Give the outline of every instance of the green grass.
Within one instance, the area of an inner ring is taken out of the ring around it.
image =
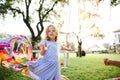
[[[120,77],[120,68],[112,66],[105,66],[103,60],[103,59],[107,57],[112,59],[119,60],[120,60],[120,55],[116,54],[87,54],[86,56],[79,58],[81,57],[76,57],[76,55],[75,54],[71,54],[70,57],[70,62],[68,66],[66,67],[68,68],[62,68],[62,74],[66,76],[71,80],[102,80],[111,78],[116,77]]]
[[[61,69],[62,73],[62,75],[64,75],[70,79],[71,80],[102,80],[111,78],[116,77],[120,77],[120,68],[113,66],[105,66],[103,62],[103,59],[107,57],[112,59],[119,60],[120,60],[120,55],[118,54],[86,54],[86,56],[80,57],[76,57],[76,54],[70,54],[70,62],[68,66],[66,67],[68,68],[63,68]],[[31,80],[31,79],[27,77],[22,75],[21,72],[16,72],[11,69],[7,69],[3,68],[0,65],[0,80]],[[63,57],[64,56],[61,56],[61,62]]]
[[[17,72],[12,69],[10,69],[2,68],[0,65],[0,80],[33,80],[29,78],[25,76],[22,76],[24,75],[20,72]]]

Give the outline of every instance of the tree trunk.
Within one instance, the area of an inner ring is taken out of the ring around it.
[[[39,44],[41,40],[41,37],[37,38],[35,38],[31,39],[32,44],[33,48],[33,50],[40,50],[40,48]],[[33,52],[33,58],[36,58],[36,54],[37,53]]]
[[[82,56],[81,51],[82,53],[82,46],[81,48],[82,44],[82,42],[81,40],[78,44],[78,49],[77,56],[80,57]]]

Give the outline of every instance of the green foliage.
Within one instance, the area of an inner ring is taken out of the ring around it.
[[[0,38],[7,38],[13,36],[5,33],[4,33],[0,33]]]
[[[55,7],[57,7],[56,5],[59,3],[60,3],[62,7],[66,4],[64,3],[68,3],[68,0],[40,0],[36,1],[38,0],[34,1],[30,0],[30,2],[27,0],[23,1],[25,0],[6,0],[5,3],[1,3],[0,6],[0,15],[3,15],[5,18],[5,14],[9,14],[10,13],[11,15],[11,11],[15,17],[17,12],[18,13],[21,14],[21,12],[24,12],[24,14],[26,14],[25,11],[27,11],[25,9],[27,8],[23,8],[21,7],[24,6],[26,7],[26,3],[28,8],[28,3],[29,5],[30,3],[29,7],[30,6],[28,11],[34,7],[36,5],[38,5],[38,6],[35,10],[31,10],[34,11],[32,12],[30,10],[29,14],[31,14],[32,13],[32,14],[32,15],[27,15],[30,17],[31,16],[31,19],[33,19],[35,18],[32,18],[32,16],[34,12],[35,13],[37,11],[38,11],[37,14],[39,11],[39,8],[41,8],[40,15],[41,16],[46,15],[43,17],[45,17],[46,22],[47,21],[49,20],[46,20],[47,19],[51,18],[51,13],[53,15],[57,14],[55,15],[58,15],[56,11],[57,10],[52,9],[53,10],[49,12],[52,12],[47,15],[44,14],[47,13],[50,9],[50,7],[51,9],[53,5],[55,2]],[[35,5],[33,5],[34,3]],[[57,9],[59,8],[55,8]],[[42,6],[39,6],[40,5]]]
[[[13,4],[13,0],[6,0],[5,3],[0,3],[0,15],[3,15],[4,18],[4,15],[8,13],[8,10],[7,9],[11,7]]]
[[[111,6],[116,6],[120,4],[120,0],[111,0]]]
[[[111,6],[116,6],[120,4],[120,0],[110,0],[111,2]],[[99,0],[99,2],[102,1],[104,0]]]
[[[103,45],[108,51],[110,48],[110,44],[108,43],[104,43]]]

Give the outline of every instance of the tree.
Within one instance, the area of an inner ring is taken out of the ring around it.
[[[94,8],[97,10],[98,6],[101,1],[105,1],[103,0],[78,0],[79,5],[82,5],[83,7],[84,8],[79,7],[79,24],[80,22],[79,26],[80,28],[79,29],[79,33],[77,34],[74,33],[77,39],[78,45],[78,56],[82,57],[81,56],[82,44],[83,37],[81,37],[82,32],[82,28],[85,27],[83,24],[87,19],[89,22],[92,22],[92,24],[90,23],[86,23],[90,25],[88,26],[86,26],[86,32],[88,30],[92,30],[92,32],[88,34],[86,34],[88,35],[84,37],[90,36],[100,39],[104,38],[104,34],[96,24],[93,20],[93,18],[97,18],[95,17],[99,18],[102,16],[98,15],[100,14],[94,13],[86,9],[86,3],[88,3],[89,2],[92,6]],[[120,1],[118,0],[110,0],[111,2],[110,1],[111,5],[110,3],[111,6],[116,6],[120,4]]]
[[[103,46],[107,49],[105,50],[110,50],[111,45],[108,43],[104,43]]]
[[[86,0],[84,1],[78,0],[78,5],[79,5],[78,9],[79,11],[78,15],[79,19],[78,22],[79,20],[79,32],[78,33],[74,33],[75,37],[76,36],[78,44],[78,51],[77,52],[78,56],[80,56],[81,58],[82,54],[82,45],[83,39],[89,36],[91,36],[95,38],[100,38],[101,40],[104,36],[104,33],[100,30],[99,26],[95,23],[94,19],[96,18],[100,18],[102,17],[98,14],[87,9],[87,7],[86,3],[90,2],[88,3],[92,5],[92,7],[94,7],[97,11],[98,4],[98,0],[95,0],[96,3],[95,3],[92,1]],[[83,35],[84,34],[86,35]]]
[[[29,30],[31,34],[31,39],[33,47],[36,41],[37,43],[38,39],[40,42],[41,38],[41,33],[43,32],[44,28],[44,23],[47,22],[51,22],[49,21],[53,19],[53,17],[59,16],[61,16],[57,14],[56,9],[60,9],[56,6],[58,5],[59,7],[65,5],[63,4],[67,3],[67,0],[5,0],[4,3],[0,3],[0,14],[4,19],[5,17],[5,15],[8,14],[12,15],[14,17],[18,16],[18,15],[22,17],[23,21]],[[37,24],[36,25],[37,33],[35,36],[35,32],[33,28],[32,24],[36,19]],[[36,15],[37,17],[37,18],[35,17]]]
[[[8,38],[12,36],[10,35],[5,33],[1,33],[0,36],[0,38]]]
[[[116,6],[120,4],[120,0],[109,0],[111,1],[110,4],[112,6]],[[98,4],[100,1],[104,1],[102,0],[96,0]]]
[[[111,6],[116,6],[120,4],[120,0],[111,0]]]
[[[82,26],[79,31],[81,32],[77,33],[72,33],[76,36],[78,45],[78,51],[77,52],[78,56],[80,56],[81,58],[82,54],[82,44],[84,39],[90,36],[97,39],[103,39],[104,38],[104,34],[100,29],[94,22],[93,24],[89,26]],[[84,27],[84,29],[82,28]],[[88,32],[88,33],[87,34],[87,32]],[[83,35],[84,34],[86,35]]]

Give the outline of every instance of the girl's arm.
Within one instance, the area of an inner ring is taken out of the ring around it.
[[[64,46],[63,45],[61,49],[63,50],[72,51],[73,51],[73,50]]]

